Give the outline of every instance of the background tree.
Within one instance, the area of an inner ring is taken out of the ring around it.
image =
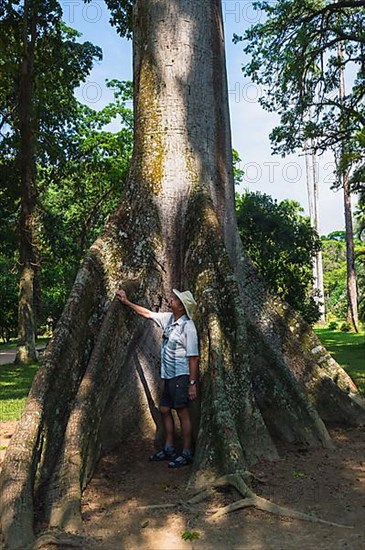
[[[236,199],[238,229],[244,248],[247,252],[271,291],[279,296],[301,314],[308,323],[313,323],[320,318],[319,308],[312,296],[312,282],[313,274],[312,265],[313,257],[320,249],[320,239],[312,227],[309,218],[302,215],[303,210],[296,201],[285,200],[279,203],[268,195],[257,192],[253,194],[247,191]]]
[[[313,140],[304,147],[305,158],[306,178],[309,213],[311,224],[318,236],[320,233],[319,210],[319,186],[317,170],[317,156],[314,151]],[[321,324],[324,324],[326,320],[325,311],[324,289],[323,278],[323,267],[322,252],[320,248],[314,254],[312,259],[313,267],[313,276],[312,289],[313,298],[317,305],[320,313],[319,319]]]
[[[120,202],[131,155],[133,113],[125,104],[132,98],[131,83],[113,80],[107,84],[114,92],[114,100],[98,112],[80,104],[55,146],[61,150],[57,162],[37,165],[37,180],[38,186],[37,211],[38,253],[40,266],[39,273],[41,292],[37,322],[38,328],[46,323],[46,319],[50,316],[56,321],[60,316],[85,251],[101,231],[106,220]],[[12,159],[7,163],[4,157],[0,179],[3,185],[1,196],[3,208],[1,212],[1,237],[0,260],[4,269],[2,273],[3,283],[0,287],[1,302],[0,325],[6,338],[13,337],[16,327],[17,293],[15,285],[18,271],[17,233],[17,212],[19,200],[17,175],[12,172],[14,163]],[[117,122],[121,126],[119,130],[112,132],[105,129],[111,122]]]
[[[358,198],[357,209],[355,213],[356,225],[356,231],[359,238],[362,242],[364,240],[365,226],[365,183],[357,187],[358,194]]]
[[[39,185],[42,190],[39,196],[41,228],[40,247],[41,264],[40,275],[42,287],[42,308],[40,321],[44,324],[49,314],[56,322],[61,313],[85,252],[100,233],[108,216],[114,211],[121,200],[124,184],[128,171],[133,141],[133,111],[125,106],[132,97],[132,83],[113,80],[107,84],[114,91],[114,100],[98,112],[80,104],[75,120],[68,127],[68,135],[65,145],[64,161],[58,166],[39,167]],[[114,132],[105,129],[111,122],[117,122],[121,128]]]
[[[20,179],[19,192],[19,248],[20,274],[19,297],[19,344],[17,362],[27,363],[36,360],[35,341],[36,325],[34,315],[35,290],[38,286],[37,215],[36,209],[37,197],[37,162],[48,164],[58,158],[60,152],[59,139],[66,124],[75,111],[77,102],[73,94],[74,90],[90,71],[94,58],[101,58],[100,50],[89,43],[81,44],[76,42],[78,34],[65,26],[62,21],[62,13],[59,3],[54,0],[41,0],[34,2],[26,0],[22,2],[3,2],[4,8],[0,18],[2,66],[4,78],[0,93],[1,105],[2,149],[8,163],[12,161],[17,167]]]
[[[270,137],[275,152],[285,154],[302,147],[306,139],[314,138],[316,151],[324,151],[344,142],[352,142],[356,132],[363,130],[365,120],[363,55],[365,40],[365,9],[362,0],[341,0],[335,3],[324,0],[314,5],[311,0],[280,0],[274,3],[258,1],[253,7],[265,13],[265,20],[247,30],[243,37],[235,36],[236,41],[244,40],[246,44],[244,50],[250,57],[250,61],[244,66],[244,72],[263,88],[265,93],[260,99],[260,103],[266,110],[278,112],[280,116],[280,125],[274,129]],[[351,88],[344,98],[340,97],[339,87],[341,70],[351,64]],[[337,46],[343,44],[343,56],[339,59]],[[310,110],[311,118],[306,116]]]
[[[355,250],[355,261],[357,261],[357,276],[359,299],[359,317],[363,322],[365,319],[365,256],[364,251],[365,229],[365,164],[363,152],[365,147],[365,131],[357,133],[355,141],[356,143],[356,150],[352,152],[349,162],[351,162],[353,168],[350,179],[350,184],[352,191],[358,194],[358,200],[357,209],[355,213],[356,227],[356,231],[359,241],[358,250]],[[346,156],[344,160],[346,163]]]
[[[364,82],[365,76],[363,63],[365,42],[365,9],[362,1],[340,1],[335,3],[325,0],[314,6],[312,0],[300,1],[281,0],[275,3],[259,2],[255,4],[256,9],[263,10],[267,16],[264,22],[253,26],[241,37],[235,36],[236,41],[242,40],[249,41],[244,50],[252,59],[244,66],[244,72],[264,88],[264,94],[260,99],[261,104],[266,110],[278,112],[280,116],[280,125],[273,130],[270,136],[274,151],[284,155],[297,149],[304,149],[310,140],[313,153],[330,149],[336,152],[340,151],[340,159],[347,151],[347,162],[356,147],[356,136],[364,131],[365,112],[364,95]],[[347,287],[349,319],[357,332],[357,301],[350,193],[348,178],[349,166],[344,167],[341,160],[337,173],[339,184],[344,190],[345,223],[347,239]],[[344,71],[348,65],[351,69],[351,91],[346,95],[344,88]]]
[[[198,300],[201,353],[201,419],[197,438],[193,477],[195,483],[215,483],[218,476],[230,474],[228,478],[251,503],[264,508],[268,503],[255,497],[241,473],[260,457],[276,458],[275,438],[311,446],[332,446],[322,418],[354,423],[365,420],[365,412],[352,381],[321,346],[313,331],[291,308],[269,294],[241,245],[236,223],[221,3],[217,0],[135,0],[133,14],[134,70],[134,150],[122,203],[84,259],[69,298],[33,384],[23,416],[7,450],[0,480],[2,530],[9,546],[18,549],[34,541],[34,509],[41,524],[70,531],[81,531],[80,499],[82,490],[93,474],[99,456],[118,443],[128,441],[131,433],[158,435],[160,424],[156,403],[158,380],[159,335],[115,300],[115,291],[122,285],[135,301],[163,310],[172,287],[190,288]]]
[[[357,263],[357,277],[359,296],[359,316],[360,320],[365,321],[365,186],[358,185],[359,197],[356,214],[355,215],[356,221],[356,230],[358,238],[358,245],[355,249],[355,260]]]
[[[324,262],[324,281],[326,306],[330,315],[338,319],[347,319],[347,305],[346,274],[347,270],[346,253],[346,237],[344,231],[337,231],[321,238]],[[356,237],[354,242],[355,246],[355,254],[356,270],[358,274],[359,282],[359,319],[363,321],[364,317],[363,303],[364,297],[364,272],[363,243],[359,237]]]
[[[346,239],[347,278],[347,300],[348,304],[347,313],[347,321],[352,324],[355,331],[359,332],[358,317],[357,292],[357,287],[355,267],[355,253],[352,209],[350,179],[350,171],[351,165],[348,167],[349,162],[344,160],[351,157],[347,154],[347,143],[343,141],[335,149],[335,157],[337,164],[338,186],[342,186],[343,190]],[[339,99],[343,104],[345,101],[345,69],[343,63],[343,43],[337,44],[337,53],[340,66],[339,81]]]
[[[20,245],[20,262],[21,268],[19,290],[18,331],[19,340],[16,361],[22,363],[30,363],[36,361],[35,339],[34,300],[34,289],[36,285],[36,275],[38,263],[35,242],[35,131],[33,107],[34,60],[36,40],[38,12],[38,2],[30,2],[25,0],[23,16],[21,21],[20,44],[21,49],[19,67],[20,71],[17,104],[14,121],[19,135],[19,146],[17,157],[20,175],[20,217],[19,221]]]
[[[14,170],[14,163],[12,159],[9,161],[0,154],[0,202],[1,206],[0,213],[0,326],[1,336],[5,341],[15,336],[17,327],[18,289],[17,277],[18,273],[17,267],[19,260],[18,245],[16,237],[17,217],[17,209],[19,193],[19,181],[18,174]]]
[[[0,256],[0,336],[5,342],[9,342],[16,332],[17,323],[18,286],[17,286],[15,273],[12,271],[16,260],[15,258],[1,253]]]
[[[339,231],[328,234],[328,236],[322,238],[322,243],[324,270],[324,283],[326,306],[328,314],[340,319],[346,319],[347,309],[346,284],[346,239],[344,231]]]

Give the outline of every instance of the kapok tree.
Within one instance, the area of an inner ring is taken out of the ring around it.
[[[357,424],[365,420],[365,412],[352,381],[323,348],[307,324],[284,303],[269,294],[241,245],[236,225],[224,46],[220,0],[136,0],[133,11],[135,132],[133,157],[126,189],[119,208],[87,254],[32,387],[25,410],[7,452],[1,476],[1,517],[3,533],[10,548],[23,548],[34,540],[37,525],[56,527],[73,532],[81,529],[80,499],[101,455],[128,437],[132,430],[158,437],[160,426],[157,406],[159,333],[115,300],[115,292],[122,285],[134,300],[154,309],[164,309],[172,287],[192,289],[200,308],[197,322],[200,334],[201,408],[192,479],[196,484],[214,483],[222,476],[229,476],[244,495],[254,499],[242,472],[260,457],[277,458],[276,439],[312,446],[332,446],[324,421],[339,421]]]

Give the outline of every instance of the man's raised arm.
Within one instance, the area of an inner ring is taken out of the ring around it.
[[[116,295],[118,299],[122,304],[126,305],[136,312],[138,314],[145,318],[150,319],[152,318],[152,312],[148,309],[140,305],[136,304],[133,303],[129,301],[125,291],[123,290],[118,290],[116,294]]]

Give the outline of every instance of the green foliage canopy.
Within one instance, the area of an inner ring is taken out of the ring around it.
[[[134,0],[105,0],[108,7],[111,13],[110,21],[111,25],[116,27],[117,32],[122,36],[129,38],[131,38],[132,32],[132,13],[134,2]],[[92,0],[87,0],[85,1],[89,2]]]
[[[44,164],[57,161],[62,152],[62,138],[66,125],[74,118],[77,108],[77,102],[73,91],[85,80],[91,69],[95,59],[102,59],[101,49],[88,42],[82,43],[78,41],[81,35],[77,31],[66,26],[62,20],[62,11],[59,3],[54,0],[42,0],[37,5],[35,57],[34,61],[33,108],[32,116],[37,145],[37,160]],[[16,2],[3,2],[5,8],[0,17],[0,54],[1,58],[0,103],[0,125],[2,132],[0,137],[3,148],[7,144],[17,147],[16,141],[10,137],[16,138],[18,130],[19,84],[20,65],[23,53],[21,35],[24,22],[24,3]],[[6,151],[11,156],[11,149]],[[26,21],[27,26],[33,23]]]
[[[50,313],[56,320],[61,312],[72,285],[73,281],[85,252],[101,231],[109,214],[115,210],[122,200],[123,184],[128,172],[133,143],[133,113],[125,104],[132,98],[132,83],[113,80],[107,84],[113,91],[115,100],[99,111],[95,111],[83,105],[79,105],[78,116],[70,130],[70,146],[67,150],[67,161],[55,170],[48,167],[39,167],[41,186],[44,190],[40,198],[42,214],[41,248],[43,260],[41,270],[43,293],[43,306],[44,318]],[[113,131],[109,127],[117,124],[120,129]]]
[[[346,240],[344,231],[331,232],[327,237],[322,237],[322,250],[324,281],[324,289],[326,309],[327,313],[339,319],[346,319],[347,313],[346,282],[347,271],[346,262]]]
[[[268,195],[257,192],[253,193],[246,191],[243,195],[236,197],[238,226],[243,245],[271,290],[285,300],[295,309],[300,312],[310,324],[319,318],[318,308],[311,294],[312,272],[312,257],[320,248],[320,241],[315,231],[311,226],[309,218],[302,215],[302,209],[297,201],[285,200],[279,203]]]
[[[17,239],[17,222],[20,197],[20,174],[17,160],[19,151],[19,129],[20,73],[23,53],[21,36],[25,26],[36,25],[34,52],[34,76],[32,106],[32,130],[36,144],[35,148],[36,154],[35,163],[39,166],[57,167],[64,162],[66,153],[69,148],[69,134],[68,127],[77,116],[79,107],[73,91],[88,75],[95,59],[101,59],[101,49],[88,42],[82,43],[76,41],[81,36],[77,31],[65,26],[62,20],[62,9],[56,0],[42,0],[37,3],[36,21],[27,21],[23,2],[2,1],[0,16],[0,177],[1,198],[4,208],[1,212],[1,228],[5,230],[1,234],[1,249],[13,247]]]
[[[243,36],[235,36],[235,42],[243,40],[246,44],[244,52],[250,56],[250,61],[244,65],[244,73],[264,90],[259,102],[266,110],[278,112],[280,116],[280,125],[273,130],[271,137],[274,151],[283,154],[291,153],[297,148],[301,148],[307,139],[314,138],[317,149],[321,151],[353,139],[355,133],[363,131],[365,119],[364,94],[365,75],[364,68],[365,24],[365,8],[363,0],[356,0],[332,2],[328,0],[279,0],[275,2],[259,1],[254,3],[254,8],[263,12],[266,19],[247,30]],[[353,75],[351,89],[342,100],[339,95],[341,68],[349,67],[349,74]],[[343,52],[341,60],[337,49],[340,44]]]
[[[347,300],[346,279],[347,275],[346,256],[346,237],[344,231],[337,231],[322,237],[323,270],[324,272],[324,288],[326,308],[327,313],[339,319],[346,319],[347,315]],[[354,240],[355,252],[355,264],[357,276],[359,318],[365,321],[365,251],[363,241],[358,237]]]
[[[24,2],[0,1],[0,110],[0,196],[2,207],[0,211],[0,311],[0,324],[7,334],[15,329],[18,268],[18,228],[20,193],[20,180],[17,160],[19,149],[19,87],[22,56],[22,32],[31,25],[36,26],[34,49],[34,75],[32,105],[32,122],[35,141],[36,185],[36,209],[37,227],[34,236],[40,262],[38,268],[42,282],[43,308],[39,322],[50,315],[56,319],[62,308],[78,267],[82,253],[101,228],[106,217],[119,201],[132,147],[132,113],[125,106],[125,101],[131,97],[131,83],[109,82],[114,91],[115,101],[98,113],[79,104],[73,92],[87,77],[95,59],[102,59],[101,49],[88,42],[80,42],[81,34],[63,24],[60,4],[55,0],[39,0],[36,10],[25,12]],[[109,123],[116,124],[122,122],[122,128],[113,132],[106,128]],[[25,16],[31,12],[29,21]]]

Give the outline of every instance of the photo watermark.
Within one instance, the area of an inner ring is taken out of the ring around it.
[[[69,24],[75,24],[81,18],[85,23],[95,24],[101,21],[102,18],[106,9],[104,2],[93,0],[87,3],[86,3],[81,0],[65,0],[62,2],[63,16],[64,20]]]
[[[237,168],[243,171],[242,184],[249,184],[266,183],[273,184],[280,181],[290,184],[296,183],[307,177],[303,158],[303,164],[297,161],[290,160],[286,162],[272,161],[257,162],[253,161],[245,163],[238,163]],[[314,163],[314,172],[317,181],[324,184],[333,185],[336,180],[335,175],[336,163],[327,161],[323,163],[317,162]]]

